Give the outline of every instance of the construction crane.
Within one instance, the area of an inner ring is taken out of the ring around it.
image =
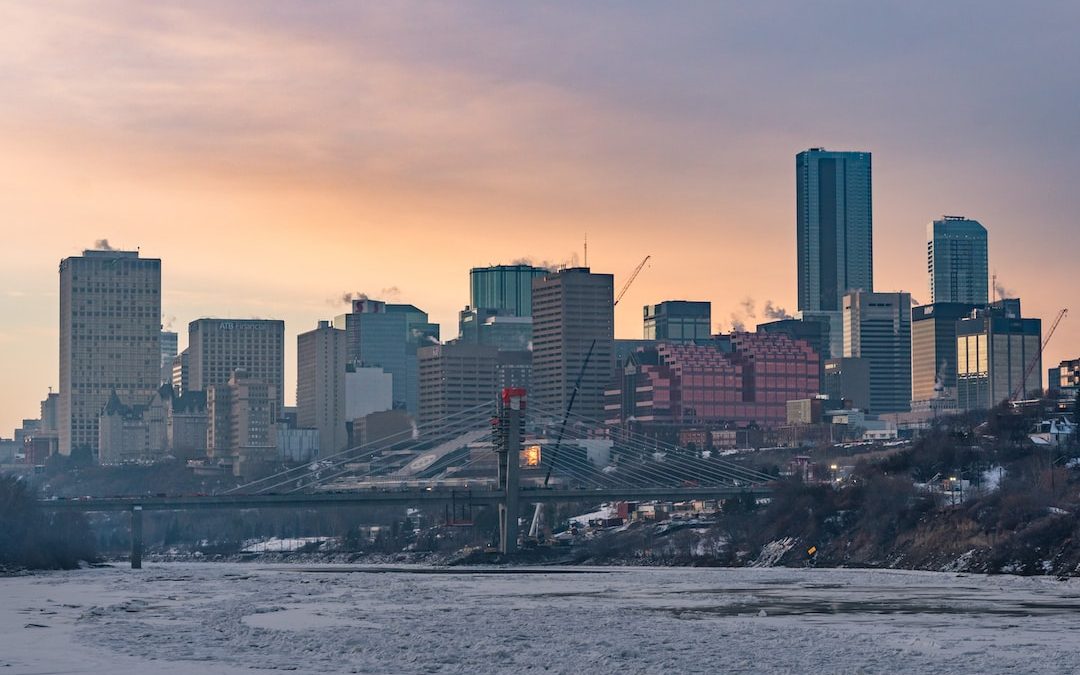
[[[620,290],[614,301],[613,306],[617,306],[619,302],[626,293],[631,285],[635,280],[651,257],[651,255],[646,255],[644,259],[638,264]]]
[[[595,348],[597,340],[593,339],[575,381],[559,431],[552,455],[552,460],[549,464],[544,481],[544,487],[548,486],[551,475],[564,435],[565,429],[579,390],[584,375]],[[651,254],[645,256],[643,260],[636,266],[614,300],[613,307],[618,304],[647,263],[651,257]],[[537,537],[538,533],[541,514],[541,504],[537,502],[529,532],[529,537]]]
[[[1067,316],[1068,312],[1068,308],[1063,308],[1058,313],[1045,338],[1041,344],[1038,353],[1032,359],[1025,371],[1022,380],[1013,394],[1010,400],[1013,401],[1019,400],[1026,392],[1026,387],[1028,380],[1036,366],[1041,363],[1043,352],[1063,318]]]

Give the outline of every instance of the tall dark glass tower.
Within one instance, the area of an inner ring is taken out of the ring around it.
[[[970,303],[983,306],[988,303],[988,266],[987,231],[979,222],[960,216],[944,216],[939,220],[935,220],[927,226],[927,262],[931,303]]]
[[[804,312],[839,312],[843,310],[842,297],[849,290],[873,291],[871,167],[871,154],[867,152],[830,152],[818,147],[798,153],[796,157],[797,191],[798,283],[798,308]]]

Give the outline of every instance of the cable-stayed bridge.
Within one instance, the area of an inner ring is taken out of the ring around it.
[[[505,552],[517,548],[517,529],[524,503],[721,499],[747,494],[766,494],[773,477],[715,455],[676,446],[625,429],[607,430],[602,422],[564,411],[546,409],[526,400],[522,390],[505,390],[502,401],[490,401],[301,465],[284,469],[216,495],[173,495],[42,501],[43,506],[56,510],[132,512],[132,564],[138,566],[141,556],[141,517],[142,511],[274,508],[312,508],[365,505],[428,505],[449,503],[500,507],[500,546]]]

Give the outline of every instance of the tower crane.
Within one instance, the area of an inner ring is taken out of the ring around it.
[[[1064,308],[1059,311],[1044,340],[1043,340],[1037,353],[1032,359],[1025,371],[1022,380],[1014,392],[1010,400],[1014,401],[1018,400],[1025,394],[1027,382],[1037,364],[1041,362],[1042,356],[1045,349],[1061,321],[1068,315],[1068,309]]]
[[[646,255],[633,271],[618,293],[614,300],[613,307],[616,306],[626,293],[631,285],[640,273],[651,257],[651,255]]]

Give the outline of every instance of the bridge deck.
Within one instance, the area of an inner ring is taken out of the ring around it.
[[[501,490],[468,491],[464,490],[433,490],[378,490],[337,493],[123,497],[42,500],[38,503],[48,510],[92,512],[125,511],[137,506],[147,511],[276,508],[317,508],[374,505],[417,505],[426,503],[469,502],[476,504],[496,504],[505,499]],[[747,493],[766,496],[771,490],[764,486],[701,487],[564,489],[522,488],[519,496],[523,502],[626,501],[716,499],[730,498]]]

